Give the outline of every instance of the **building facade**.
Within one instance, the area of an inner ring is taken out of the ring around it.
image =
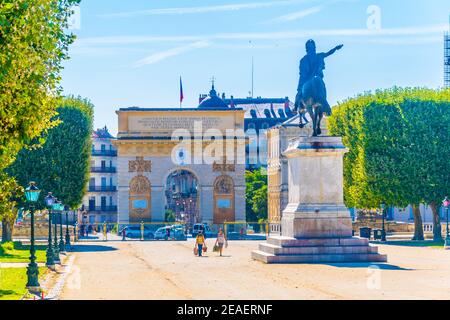
[[[114,138],[109,132],[106,126],[93,132],[92,141],[92,145],[90,169],[90,177],[87,189],[87,193],[83,200],[81,223],[86,224],[105,223],[113,223],[117,222],[117,216],[118,212],[117,203],[117,151],[113,144]]]
[[[188,224],[199,223],[219,224],[225,222],[245,221],[245,160],[239,151],[245,149],[244,124],[244,110],[227,106],[217,94],[213,86],[208,98],[204,99],[197,108],[123,108],[117,111],[119,127],[118,138],[113,142],[118,151],[117,166],[119,224],[147,222],[164,222],[168,214],[174,214],[177,221]]]
[[[259,97],[235,98],[231,95],[228,99],[222,92],[222,100],[231,108],[242,108],[245,112],[244,128],[248,143],[246,147],[246,170],[253,170],[267,167],[267,152],[268,148],[267,143],[267,131],[271,128],[282,124],[295,116],[294,109],[294,104],[290,101],[288,97],[282,98],[267,98]],[[199,104],[208,96],[204,94],[199,95]]]
[[[268,217],[270,233],[275,234],[281,234],[281,221],[282,213],[289,203],[288,190],[288,163],[286,157],[282,154],[288,147],[290,140],[299,137],[300,135],[309,136],[312,134],[312,128],[310,124],[301,129],[299,126],[299,120],[298,115],[291,118],[283,124],[274,127],[267,131],[268,154],[267,165],[268,187]]]

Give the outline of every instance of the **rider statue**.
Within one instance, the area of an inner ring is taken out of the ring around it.
[[[298,86],[296,99],[295,104],[295,110],[297,111],[301,108],[301,114],[304,115],[306,107],[303,99],[304,97],[304,85],[315,77],[324,78],[323,70],[325,69],[325,59],[336,52],[336,51],[341,49],[343,45],[336,46],[335,48],[325,53],[316,53],[316,45],[313,39],[306,42],[306,50],[307,54],[301,59],[300,64],[300,78]],[[331,115],[331,108],[327,100],[326,95],[326,88],[325,91],[325,96],[322,100],[322,104],[323,112],[328,115]]]

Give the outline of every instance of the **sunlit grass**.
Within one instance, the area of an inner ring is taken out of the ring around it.
[[[0,244],[0,262],[29,262],[30,252],[30,245],[23,245],[19,242],[8,242]],[[36,258],[37,258],[36,262],[46,262],[46,246],[40,245],[36,245]]]
[[[0,300],[17,300],[22,298],[27,291],[26,287],[27,279],[27,268],[0,268]],[[39,270],[39,278],[42,279],[46,273],[48,269],[42,266]]]

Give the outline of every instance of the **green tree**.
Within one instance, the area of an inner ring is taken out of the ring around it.
[[[34,142],[36,138],[42,139],[46,131],[57,124],[51,120],[56,115],[57,100],[60,90],[59,86],[62,63],[67,57],[67,49],[74,39],[73,35],[65,33],[72,6],[78,4],[79,0],[5,0],[0,2],[0,170],[4,169],[13,162],[16,155],[22,148]]]
[[[262,219],[266,220],[268,213],[267,191],[268,193],[267,180],[267,176],[262,169],[253,171],[246,171],[245,177],[246,179],[246,220],[250,222],[256,222]]]
[[[439,223],[438,209],[433,209],[438,199],[444,197],[450,186],[449,176],[450,164],[447,157],[450,153],[449,129],[450,117],[450,90],[407,89],[394,88],[387,90],[368,93],[346,101],[338,105],[328,123],[331,134],[342,136],[344,144],[351,150],[345,157],[344,166],[344,195],[347,206],[366,208],[378,208],[382,202],[390,206],[406,207],[410,203],[413,207],[415,222],[414,240],[423,240],[423,231],[419,208],[420,203],[430,204],[435,216],[436,231],[440,228]]]
[[[89,178],[90,160],[93,126],[93,105],[87,100],[79,98],[70,97],[63,99],[62,105],[58,109],[58,118],[60,124],[49,131],[46,141],[42,148],[37,148],[33,150],[24,149],[20,151],[14,164],[8,169],[8,173],[15,178],[20,185],[26,185],[29,180],[35,181],[41,191],[41,197],[45,197],[47,192],[51,192],[66,205],[76,208],[81,204]]]
[[[93,129],[93,105],[87,100],[73,97],[63,98],[61,107],[57,108],[59,125],[49,131],[44,146],[31,149],[24,149],[20,151],[15,162],[7,169],[7,173],[16,180],[19,185],[26,186],[29,181],[34,181],[41,190],[40,200],[37,206],[42,206],[44,197],[51,192],[66,205],[72,208],[76,208],[81,204],[89,178],[90,156],[92,142],[91,138]]]
[[[47,131],[58,124],[55,118],[59,95],[61,91],[59,84],[63,61],[68,58],[67,54],[68,46],[74,41],[74,36],[65,32],[68,25],[68,19],[72,12],[71,7],[79,3],[79,0],[2,0],[0,4],[0,193],[0,201],[7,201],[0,203],[0,209],[11,207],[8,195],[16,192],[15,184],[3,171],[13,162],[19,151],[23,148],[44,142]],[[10,215],[10,210],[1,210],[0,215],[0,220]]]
[[[19,185],[14,178],[10,177],[6,174],[0,171],[1,178],[3,183],[0,186],[0,210],[2,218],[2,242],[7,242],[12,241],[12,232],[14,224],[18,211],[18,203],[20,203],[21,198],[23,195],[24,188]]]
[[[165,212],[165,222],[175,222],[176,218],[175,216],[175,212],[173,210],[167,209]]]

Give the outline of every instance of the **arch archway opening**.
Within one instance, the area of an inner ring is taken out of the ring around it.
[[[166,220],[185,224],[189,227],[191,227],[196,223],[200,223],[199,204],[199,186],[197,177],[191,172],[187,170],[176,170],[167,177],[165,193],[166,199],[166,205],[165,210]]]

